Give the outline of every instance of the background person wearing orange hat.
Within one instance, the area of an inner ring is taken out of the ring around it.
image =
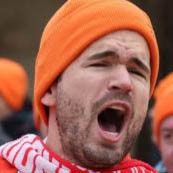
[[[26,97],[27,93],[28,82],[27,75],[23,67],[19,64],[18,63],[8,59],[0,57],[0,88],[1,108],[1,114],[0,119],[3,119],[3,116],[7,117],[6,116],[6,115],[13,111],[16,111],[22,108],[24,101]]]
[[[110,173],[157,172],[152,168],[143,162],[131,159],[128,154],[133,144],[141,129],[146,116],[149,99],[153,91],[158,74],[159,58],[158,48],[154,32],[148,16],[143,11],[133,4],[125,0],[69,0],[54,15],[44,30],[36,62],[35,71],[35,86],[34,91],[35,113],[35,123],[39,129],[42,120],[47,125],[48,131],[48,135],[46,139],[42,141],[38,136],[32,135],[26,135],[16,141],[6,144],[0,148],[0,164],[1,168],[7,171],[18,171],[24,173],[32,172],[67,173],[89,173],[93,172]]]
[[[16,62],[6,58],[0,57],[0,145],[4,144],[4,143],[15,139],[28,132],[28,129],[32,129],[32,116],[31,111],[29,114],[28,108],[29,108],[27,99],[28,79],[27,74],[25,70],[22,65]],[[27,123],[30,122],[30,126],[31,127],[27,128],[26,123]]]
[[[155,102],[153,114],[153,127],[154,141],[159,149],[161,154],[162,160],[162,161],[157,164],[156,168],[159,172],[160,173],[172,173],[173,171],[173,159],[172,161],[173,155],[173,107],[172,103],[173,97],[173,73],[170,73],[170,74],[160,81],[157,87],[154,95],[155,97]]]

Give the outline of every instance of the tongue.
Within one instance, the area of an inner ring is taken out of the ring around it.
[[[105,131],[112,132],[116,132],[116,126],[114,124],[108,123],[104,123],[104,125],[102,125],[103,130]]]

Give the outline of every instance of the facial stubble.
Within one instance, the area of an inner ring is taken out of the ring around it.
[[[136,139],[140,131],[141,127],[136,128],[130,127],[132,128],[127,128],[128,130],[124,141],[119,152],[115,152],[112,146],[102,144],[98,145],[93,145],[95,144],[89,142],[90,134],[92,134],[91,130],[90,130],[94,120],[96,120],[97,116],[96,111],[101,104],[107,99],[111,99],[113,97],[112,94],[104,97],[107,98],[95,103],[89,117],[86,113],[84,104],[80,100],[76,100],[76,98],[72,98],[64,91],[59,82],[57,89],[57,103],[56,107],[57,113],[56,118],[62,146],[64,154],[68,157],[64,158],[80,166],[92,169],[92,168],[103,169],[112,167],[117,164],[127,155]],[[129,125],[133,122],[133,117],[130,118]],[[81,125],[81,121],[85,122],[83,127]],[[131,129],[135,131],[132,132]]]

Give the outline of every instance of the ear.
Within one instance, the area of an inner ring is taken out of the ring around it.
[[[55,106],[56,102],[56,84],[53,84],[49,90],[45,93],[41,100],[41,103],[46,106],[50,107],[51,106]]]

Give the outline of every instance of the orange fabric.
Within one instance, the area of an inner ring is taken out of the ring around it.
[[[137,31],[139,33],[147,40],[150,49],[152,73],[151,74],[151,94],[152,94],[155,84],[157,77],[159,65],[159,55],[158,48],[154,32],[149,18],[146,13],[130,2],[126,0],[69,0],[58,10],[49,22],[46,27],[43,33],[42,37],[39,51],[37,57],[35,68],[35,84],[34,91],[35,113],[35,120],[37,127],[39,127],[40,119],[41,117],[47,125],[48,119],[44,107],[41,103],[41,99],[45,92],[58,77],[73,60],[80,55],[81,52],[89,45],[96,40],[102,37],[107,34],[115,31],[124,29]]]
[[[157,86],[154,92],[154,98],[156,99],[162,95],[163,93],[167,91],[169,86],[173,84],[173,72],[172,72],[169,74],[163,79],[159,82],[158,87]]]
[[[173,79],[173,73],[171,73],[162,80],[159,83],[154,94],[155,98],[155,103],[153,115],[153,128],[154,134],[156,138],[156,143],[159,144],[160,128],[161,125],[163,121],[164,120],[171,115],[173,115]]]
[[[0,157],[0,173],[17,173],[18,172],[16,168],[9,164],[7,161]]]
[[[28,81],[26,72],[25,71],[21,65],[11,60],[0,57],[0,94],[13,110],[19,110],[23,105],[24,101],[26,97],[27,89],[27,85]]]

